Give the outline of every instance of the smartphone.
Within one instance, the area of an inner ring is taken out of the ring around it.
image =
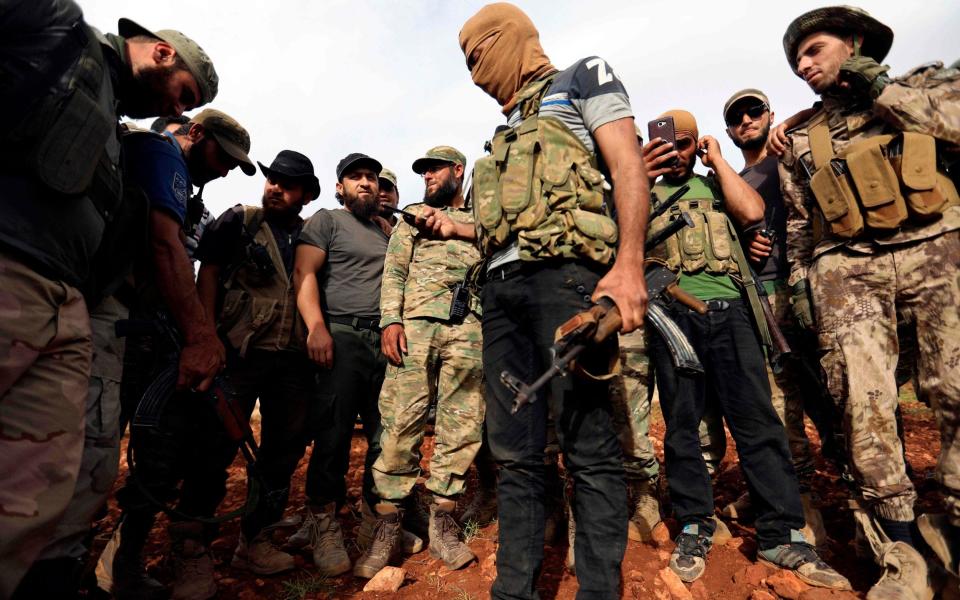
[[[672,116],[665,116],[648,122],[648,139],[652,140],[656,138],[661,138],[665,143],[671,143],[676,150],[676,136],[674,120]],[[675,166],[679,160],[676,156],[667,166]]]
[[[416,226],[417,216],[407,211],[385,204],[380,204],[381,211],[386,211],[394,213],[401,217],[405,222],[412,226]]]

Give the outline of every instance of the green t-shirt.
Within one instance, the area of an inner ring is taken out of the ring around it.
[[[680,273],[678,284],[681,289],[701,300],[706,301],[717,299],[733,299],[741,297],[740,289],[728,274],[712,274],[701,270],[694,274]],[[718,198],[722,197],[722,193],[713,179],[695,174],[687,180],[677,185],[659,182],[654,186],[653,190],[661,201],[669,197],[683,184],[687,184],[690,188],[680,199],[695,199]]]

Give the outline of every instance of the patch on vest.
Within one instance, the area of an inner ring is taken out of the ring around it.
[[[186,206],[189,196],[188,185],[186,180],[179,172],[175,172],[173,178],[172,187],[172,191],[176,199],[181,206]]]

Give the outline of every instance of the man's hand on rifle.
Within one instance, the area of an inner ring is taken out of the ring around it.
[[[392,365],[396,366],[403,366],[403,356],[408,353],[407,344],[403,325],[399,323],[394,323],[383,329],[381,337],[381,343],[382,351]]]
[[[622,324],[621,333],[628,333],[642,326],[646,312],[648,299],[644,271],[643,261],[628,261],[621,255],[610,270],[598,283],[592,297],[595,302],[605,296],[613,300],[621,314]]]
[[[205,391],[209,389],[218,373],[225,367],[226,359],[225,348],[215,333],[210,332],[201,334],[192,339],[188,339],[180,354],[177,386],[178,390],[192,389],[198,391]]]
[[[773,247],[773,241],[764,235],[762,230],[759,229],[754,232],[748,248],[749,257],[751,261],[758,264],[771,255]]]

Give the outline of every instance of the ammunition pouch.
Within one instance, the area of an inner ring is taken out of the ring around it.
[[[838,156],[834,154],[824,114],[816,119],[809,129],[812,156],[815,169],[810,179],[810,187],[819,208],[833,235],[846,239],[856,238],[868,230],[880,234],[897,230],[906,222],[921,223],[939,218],[946,207],[958,203],[957,189],[949,178],[938,170],[936,141],[932,136],[910,132],[875,136],[852,143]]]
[[[605,178],[598,168],[595,155],[559,120],[537,115],[540,103],[553,78],[549,77],[532,84],[520,92],[523,121],[517,126],[498,133],[491,142],[491,154],[478,160],[474,166],[472,194],[478,239],[483,253],[489,255],[516,239],[521,259],[529,261],[550,258],[584,258],[604,264],[612,263],[617,239],[617,227],[607,210]]]
[[[714,274],[735,274],[740,271],[732,250],[734,242],[727,224],[727,217],[719,208],[719,200],[714,198],[705,199],[680,200],[668,211],[656,219],[650,226],[650,231],[654,233],[664,228],[671,219],[684,212],[688,213],[695,226],[682,228],[679,233],[669,238],[659,247],[651,251],[651,256],[662,259],[666,262],[667,268],[675,272],[682,270],[687,273],[695,273],[701,270]]]

